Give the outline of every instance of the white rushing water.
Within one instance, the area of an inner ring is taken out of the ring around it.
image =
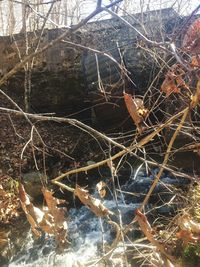
[[[34,267],[38,266],[43,267],[76,267],[85,265],[92,266],[92,264],[99,261],[103,254],[102,249],[103,245],[111,244],[114,236],[111,237],[112,227],[108,224],[106,219],[102,219],[95,216],[88,208],[83,206],[79,209],[70,209],[69,213],[68,230],[68,234],[70,243],[69,248],[65,250],[63,254],[56,254],[54,244],[55,246],[54,240],[51,238],[47,240],[41,240],[41,242],[34,242],[31,232],[27,233],[27,242],[20,253],[12,260],[8,267]],[[136,205],[132,204],[127,205],[122,201],[118,201],[118,207],[122,214],[123,218],[123,211],[130,211],[134,212]],[[107,208],[116,212],[117,209],[115,201],[111,200],[107,200],[104,204]],[[120,243],[116,251],[118,254],[123,251],[124,247]],[[119,260],[113,258],[113,262]],[[105,266],[96,264],[96,266]],[[113,216],[117,219],[117,216]]]
[[[48,238],[43,237],[36,241],[33,240],[31,232],[27,233],[26,243],[18,254],[14,256],[9,265],[9,267],[38,267],[69,267],[92,266],[100,267],[107,266],[119,267],[126,266],[123,257],[126,247],[131,246],[128,237],[125,241],[127,246],[123,246],[123,243],[119,243],[117,247],[106,259],[110,262],[106,266],[101,260],[103,255],[105,255],[116,236],[116,229],[109,223],[107,218],[97,218],[94,213],[83,205],[80,209],[71,208],[67,214],[68,218],[67,222],[68,226],[68,241],[70,242],[68,248],[61,254],[56,254],[55,243],[52,237]],[[103,203],[108,209],[112,211],[115,215],[111,216],[112,221],[116,222],[123,227],[131,222],[134,216],[134,211],[140,204],[144,196],[148,191],[151,186],[154,177],[158,170],[152,170],[152,175],[146,176],[145,173],[141,172],[133,179],[127,179],[126,183],[117,190],[118,194],[117,204],[113,199],[112,192],[109,196]],[[187,184],[187,180],[176,179],[165,174],[161,179],[154,191],[156,194],[165,192],[163,196],[159,194],[159,199],[163,197],[163,205],[158,209],[165,214],[169,214],[171,208],[167,204],[173,196],[169,187],[169,185],[177,186]],[[145,208],[150,208],[151,204]]]

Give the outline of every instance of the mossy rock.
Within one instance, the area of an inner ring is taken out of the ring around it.
[[[186,245],[188,246],[184,249],[183,258],[183,265],[181,266],[186,267],[195,267],[200,266],[200,244],[196,244],[198,245]]]

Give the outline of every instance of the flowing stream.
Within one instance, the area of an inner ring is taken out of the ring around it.
[[[64,267],[93,266],[128,266],[124,257],[126,249],[134,244],[127,237],[123,242],[119,242],[115,250],[112,251],[106,259],[106,263],[100,260],[109,250],[116,236],[116,229],[113,225],[109,223],[107,218],[97,218],[87,207],[83,206],[81,208],[70,208],[67,215],[68,219],[68,235],[69,247],[61,254],[56,253],[55,243],[52,237],[48,238],[44,236],[38,240],[34,240],[30,231],[27,232],[26,241],[16,255],[13,255],[8,267],[34,267],[38,266],[45,267]],[[118,194],[117,201],[113,199],[112,193],[103,203],[108,209],[112,211],[115,215],[111,216],[112,221],[116,222],[119,226],[123,227],[131,222],[134,216],[134,211],[140,204],[144,196],[150,187],[156,171],[150,176],[146,177],[144,172],[139,173],[137,177],[132,177],[117,190]],[[165,173],[157,186],[147,209],[157,209],[156,211],[165,215],[170,213],[174,209],[174,205],[170,205],[174,197],[171,187],[187,186],[188,181],[184,179],[177,179],[166,174]],[[158,203],[157,199],[159,199],[162,205]],[[159,204],[155,208],[155,203]],[[98,193],[94,193],[96,197]]]
[[[102,247],[107,244],[111,245],[115,235],[115,230],[107,221],[109,220],[96,217],[88,208],[83,206],[79,209],[71,208],[68,213],[69,219],[68,224],[69,248],[65,250],[63,254],[56,254],[55,249],[55,244],[53,238],[45,240],[45,237],[41,238],[37,241],[34,242],[31,231],[27,232],[27,241],[20,253],[16,256],[14,258],[9,265],[9,267],[25,266],[30,267],[38,266],[49,267],[54,266],[65,267],[63,266],[72,267],[92,264],[99,261],[103,254]],[[134,215],[134,209],[139,205],[135,204],[131,204],[127,205],[119,200],[117,207],[114,201],[108,200],[103,203],[106,207],[113,211],[119,211],[122,217],[130,210]],[[121,243],[120,243],[116,251],[113,255],[123,252],[124,248]],[[119,261],[119,259],[113,259],[111,255],[110,262],[112,261],[116,266],[115,261]],[[96,265],[100,267],[105,265]],[[117,217],[112,219],[118,220]]]

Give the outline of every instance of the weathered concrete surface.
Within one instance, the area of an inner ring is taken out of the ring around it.
[[[117,118],[122,111],[120,102],[117,97],[122,96],[122,92],[125,87],[130,93],[143,94],[146,90],[150,80],[156,74],[157,62],[154,57],[140,47],[139,39],[141,39],[136,31],[118,19],[112,19],[103,21],[89,23],[71,36],[69,41],[89,47],[104,51],[114,57],[119,63],[123,63],[128,70],[131,81],[124,76],[118,66],[111,60],[105,56],[99,54],[96,56],[92,51],[84,51],[71,45],[61,42],[50,48],[46,52],[35,57],[31,70],[31,86],[30,99],[32,110],[39,112],[51,112],[62,113],[66,115],[79,111],[94,104],[98,104],[98,108],[94,108],[94,112],[99,113],[99,121],[105,121],[105,114],[108,121],[110,116],[113,120],[113,112]],[[39,38],[41,47],[58,37],[65,29],[54,29],[52,30],[45,30],[40,38],[40,32],[30,33],[27,34],[27,44],[26,46],[25,35],[19,34],[12,37],[0,37],[0,72],[3,76],[17,64],[25,55],[28,46],[28,53],[35,51]],[[124,18],[142,33],[147,35],[151,40],[161,40],[163,35],[170,33],[177,19],[177,15],[171,8],[160,11],[149,12],[143,15],[143,24],[139,23],[141,20],[141,15],[131,16]],[[24,97],[24,71],[22,69],[5,84],[4,89],[16,102],[22,105]],[[108,102],[102,107],[101,103],[106,101],[99,87],[100,81],[103,89],[108,95]]]

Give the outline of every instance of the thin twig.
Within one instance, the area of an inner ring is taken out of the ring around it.
[[[4,112],[14,114],[18,116],[24,116],[29,119],[29,118],[42,121],[53,121],[65,123],[69,123],[69,124],[79,128],[86,129],[93,134],[122,149],[123,150],[111,157],[113,161],[114,160],[126,154],[127,153],[129,153],[139,159],[153,166],[161,167],[162,165],[153,161],[145,160],[132,151],[133,150],[138,147],[137,145],[128,148],[115,141],[111,138],[87,125],[77,120],[73,119],[64,118],[49,116],[44,116],[36,114],[24,113],[23,111],[19,111],[11,109],[0,107],[0,110]],[[184,113],[184,109],[182,111],[172,117],[166,122],[160,126],[158,126],[157,131],[152,133],[140,141],[141,146],[144,145],[154,138],[158,133],[168,125],[170,124],[176,119]],[[78,169],[72,170],[64,174],[63,173],[63,177],[73,174],[90,170],[94,168],[97,168],[106,164],[109,160],[109,158],[98,163],[93,164],[85,167],[82,167]],[[183,177],[191,180],[195,178],[187,174],[181,173],[170,168],[166,166],[164,168],[168,171],[179,177]]]
[[[184,111],[182,118],[176,130],[173,135],[167,148],[167,150],[163,161],[162,166],[159,171],[157,175],[154,180],[153,185],[152,183],[151,187],[148,192],[143,202],[140,207],[140,210],[142,210],[147,203],[151,195],[157,184],[158,183],[161,176],[164,170],[164,166],[166,165],[170,155],[170,152],[174,143],[175,140],[182,127],[189,112],[189,108],[186,108]]]
[[[83,172],[86,172],[92,169],[97,168],[108,163],[111,159],[112,161],[114,160],[124,155],[124,154],[132,152],[134,149],[143,147],[145,145],[152,140],[155,136],[159,134],[160,131],[164,129],[167,125],[171,124],[172,121],[177,118],[187,110],[189,108],[186,108],[174,116],[172,117],[166,122],[162,125],[160,126],[156,129],[152,133],[145,137],[136,144],[133,145],[128,148],[127,148],[104,160],[90,165],[88,166],[82,167],[77,169],[71,170],[59,176],[52,180],[52,182],[60,180],[72,174]]]
[[[96,9],[89,15],[84,19],[79,22],[78,24],[74,25],[69,28],[57,38],[48,43],[43,47],[36,52],[34,52],[25,57],[22,61],[16,64],[15,67],[6,74],[0,79],[0,87],[20,69],[31,59],[36,56],[44,52],[51,47],[52,47],[57,43],[59,42],[64,38],[69,35],[69,36],[83,26],[90,20],[95,16],[105,10],[101,6]],[[121,2],[123,0],[116,0],[116,1],[106,6],[107,10],[108,9],[114,5],[115,5]],[[0,90],[0,93],[2,93],[2,90]]]

